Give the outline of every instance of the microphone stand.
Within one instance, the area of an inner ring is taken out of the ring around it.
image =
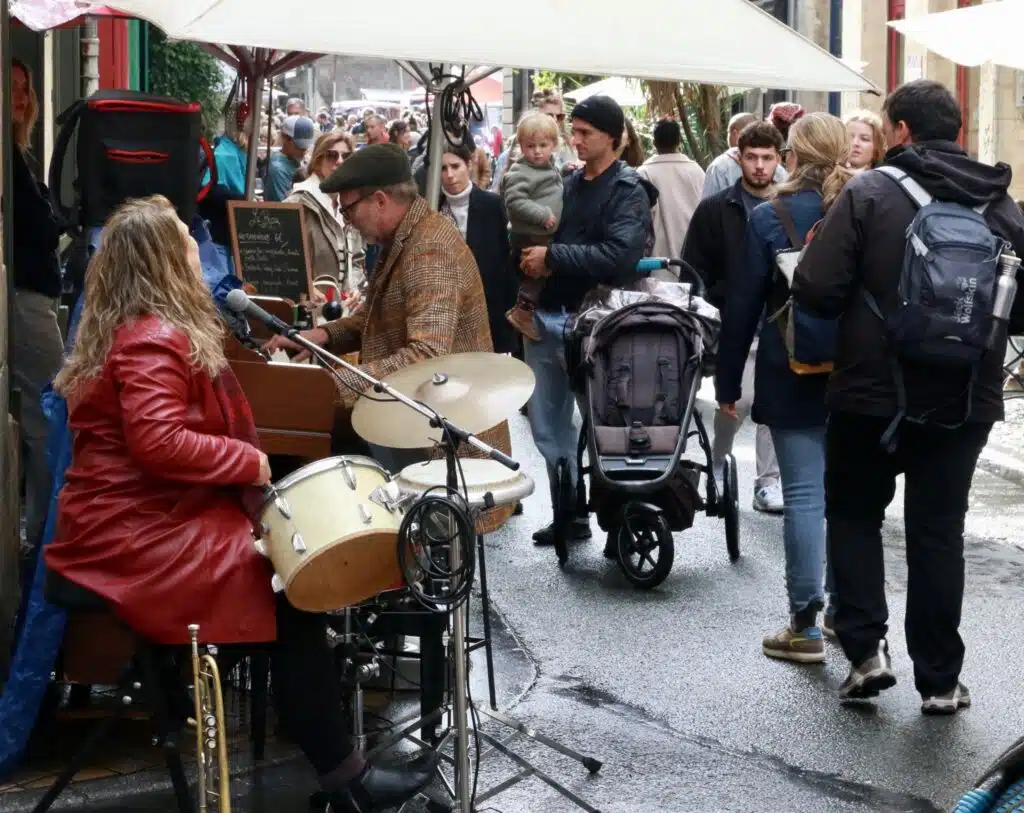
[[[458,443],[467,443],[513,471],[521,468],[518,462],[452,423],[436,411],[406,396],[387,384],[305,338],[295,328],[281,324],[266,323],[273,331],[285,336],[311,353],[336,375],[336,371],[329,365],[335,365],[355,374],[368,383],[375,392],[385,394],[427,418],[431,428],[442,429],[442,440],[446,461],[447,486],[454,492],[459,491],[457,452]],[[466,651],[467,607],[464,602],[453,609],[453,625],[451,645],[455,676],[453,689],[455,722],[454,766],[455,772],[455,796],[459,813],[474,813],[470,783],[471,767],[469,755],[469,701],[467,695],[467,655]],[[522,769],[519,774],[481,795],[480,800],[490,797],[524,779],[534,776],[588,813],[601,813],[598,809],[508,748],[505,743],[475,727],[478,736]],[[602,763],[594,758],[582,755],[526,725],[496,710],[476,709],[502,725],[582,764],[593,775],[600,770]],[[452,572],[457,572],[461,565],[461,544],[451,544],[450,561]],[[447,781],[441,773],[445,786]]]
[[[447,486],[453,493],[459,492],[457,453],[459,443],[465,442],[513,471],[520,469],[520,464],[507,455],[483,442],[472,434],[460,428],[435,411],[399,392],[389,385],[303,337],[296,329],[290,329],[285,336],[311,353],[322,362],[339,366],[357,375],[369,384],[375,392],[384,394],[402,403],[427,418],[431,427],[442,430],[442,444],[446,458]],[[471,804],[468,716],[469,712],[466,691],[466,639],[467,627],[466,604],[453,608],[452,645],[455,677],[454,698],[456,725],[454,764],[457,796],[461,813],[472,813]],[[450,565],[452,572],[457,572],[462,564],[461,545],[457,542],[450,547]]]

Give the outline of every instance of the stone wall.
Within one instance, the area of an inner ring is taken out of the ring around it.
[[[887,4],[884,0],[844,0],[843,19],[843,53],[846,58],[863,63],[862,72],[884,91],[886,87],[888,71]],[[1014,179],[1009,192],[1016,199],[1024,198],[1024,109],[1017,107],[1017,72],[1006,68],[996,68],[995,120],[996,158],[1011,165]],[[919,78],[928,78],[941,82],[957,94],[957,65],[909,41],[904,41],[901,50],[900,76],[903,81]],[[978,67],[967,70],[967,106],[965,147],[970,154],[977,156],[979,149],[979,119],[981,71]],[[906,0],[906,13],[908,17],[929,13],[952,10],[958,6],[956,0]],[[844,93],[843,98],[843,111],[861,107],[880,111],[882,97],[868,94]]]

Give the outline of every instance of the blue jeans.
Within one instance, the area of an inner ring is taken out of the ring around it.
[[[813,607],[819,610],[824,607],[824,580],[826,549],[824,476],[825,472],[825,426],[808,429],[788,430],[772,428],[772,435],[779,464],[784,501],[784,545],[786,561],[786,580],[791,614]]]
[[[535,388],[528,405],[528,416],[535,445],[545,460],[550,478],[559,458],[568,458],[573,478],[577,476],[576,455],[579,434],[573,423],[575,400],[569,384],[565,355],[564,333],[570,314],[563,312],[544,312],[537,310],[533,315],[540,337],[539,342],[524,338],[524,359],[535,375]]]

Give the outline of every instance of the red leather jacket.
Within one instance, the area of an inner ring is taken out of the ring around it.
[[[137,633],[159,644],[186,644],[188,624],[199,623],[203,641],[234,643],[270,641],[275,638],[275,604],[270,582],[273,568],[254,549],[251,520],[243,505],[243,488],[256,480],[259,469],[258,451],[252,444],[229,436],[230,412],[212,379],[189,364],[190,345],[185,333],[151,315],[119,327],[103,369],[69,404],[70,426],[74,433],[73,459],[59,498],[56,537],[46,550],[47,567],[109,600],[113,611]],[[244,418],[251,424],[251,415],[244,404]]]

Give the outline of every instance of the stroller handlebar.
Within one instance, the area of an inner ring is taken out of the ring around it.
[[[706,288],[702,278],[696,270],[682,259],[648,257],[640,260],[635,268],[639,272],[648,274],[654,271],[666,269],[673,267],[677,269],[677,276],[681,282],[691,282],[692,290],[695,295],[703,298],[706,292]]]

